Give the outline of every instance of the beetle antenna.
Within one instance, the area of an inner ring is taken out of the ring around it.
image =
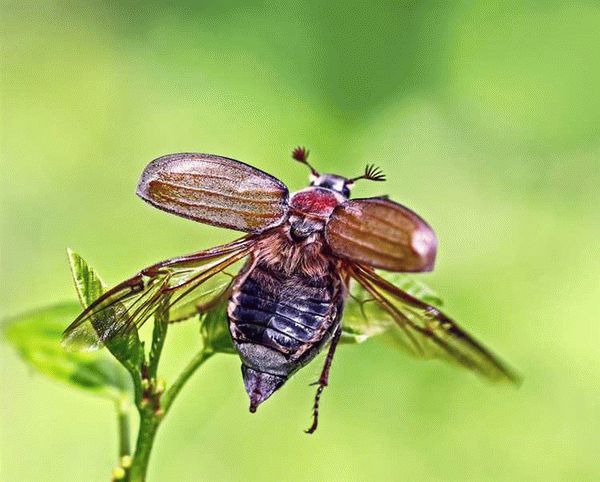
[[[386,179],[385,175],[381,169],[373,164],[367,164],[364,174],[362,175],[348,180],[349,183],[353,183],[358,180],[363,179],[379,182],[387,180]]]
[[[292,152],[292,158],[308,166],[311,171],[312,175],[319,176],[319,174],[314,167],[311,166],[308,162],[308,158],[309,152],[306,148],[298,146]]]

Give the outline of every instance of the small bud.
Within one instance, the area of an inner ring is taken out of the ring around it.
[[[119,466],[120,467],[115,467],[112,471],[112,476],[114,480],[122,480],[125,478],[126,472],[125,472],[124,468]]]
[[[141,385],[144,390],[147,390],[149,387],[149,380],[147,378],[143,378],[141,382]]]
[[[164,416],[165,413],[163,409],[162,408],[158,408],[155,412],[155,414],[157,417],[161,417]]]
[[[120,462],[120,466],[126,469],[131,467],[132,463],[132,459],[131,455],[125,455],[121,457]]]
[[[161,379],[159,379],[156,384],[155,391],[156,394],[160,394],[164,392],[166,384],[165,380]]]

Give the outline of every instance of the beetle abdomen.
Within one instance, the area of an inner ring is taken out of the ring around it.
[[[297,291],[294,297],[284,299],[276,293],[270,293],[252,277],[241,286],[235,297],[236,305],[232,315],[236,327],[246,339],[261,343],[285,354],[293,354],[303,343],[309,343],[319,336],[321,326],[327,322],[327,316],[330,310],[330,300],[328,296],[321,300],[302,297],[311,294],[313,290],[307,290],[305,286],[296,285]]]
[[[303,274],[286,275],[264,263],[257,263],[248,267],[245,274],[241,276],[232,293],[228,309],[231,335],[243,362],[242,368],[245,384],[251,399],[251,409],[255,408],[285,382],[290,375],[314,358],[330,337],[341,312],[342,302],[340,283],[334,275],[327,275],[321,278],[309,277]]]

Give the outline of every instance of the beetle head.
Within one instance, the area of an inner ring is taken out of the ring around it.
[[[315,177],[311,175],[310,182],[310,186],[315,187],[320,187],[332,190],[340,194],[345,198],[349,198],[350,194],[350,190],[353,184],[350,180],[344,177],[333,174],[325,174]]]
[[[360,177],[348,178],[334,174],[320,174],[308,161],[309,151],[303,147],[296,147],[292,153],[292,158],[308,166],[311,172],[309,179],[311,187],[319,187],[337,192],[347,199],[350,197],[350,192],[356,181],[363,179],[374,181],[385,181],[385,176],[380,168],[376,167],[372,164],[366,166],[365,171]]]

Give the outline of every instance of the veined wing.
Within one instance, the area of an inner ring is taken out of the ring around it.
[[[366,318],[372,315],[378,317],[387,316],[399,326],[398,339],[414,355],[424,358],[442,358],[456,363],[473,371],[491,381],[508,381],[516,384],[520,383],[520,377],[508,366],[438,309],[412,296],[393,285],[375,273],[374,269],[358,264],[354,264],[349,267],[350,274],[372,297],[374,301],[362,304]]]
[[[161,304],[166,303],[172,310],[189,312],[188,302],[200,300],[204,303],[217,298],[227,289],[227,285],[218,283],[207,286],[209,280],[249,255],[256,241],[251,237],[247,237],[222,246],[157,263],[142,270],[134,276],[120,283],[103,294],[85,309],[63,333],[63,344],[72,348],[93,350],[103,345],[108,339],[125,334],[138,328],[155,313]]]

